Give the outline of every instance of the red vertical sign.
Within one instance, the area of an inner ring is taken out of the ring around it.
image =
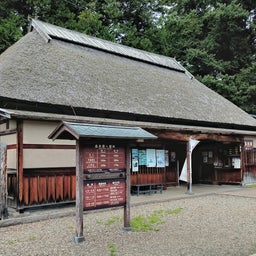
[[[125,202],[125,193],[126,189],[125,188],[125,181],[123,180],[116,180],[114,181],[93,181],[86,184],[84,184],[84,209],[90,209],[106,207],[113,206],[123,205]]]
[[[125,164],[126,166],[125,159],[125,150],[122,148],[101,149],[92,148],[86,148],[84,154],[83,158],[84,164],[84,169],[87,170],[111,169],[125,169]]]
[[[125,176],[119,176],[118,172],[123,172],[126,167],[125,154],[125,148],[117,148],[85,148],[83,156],[84,170],[90,172],[90,179],[84,179],[84,209],[93,209],[107,207],[111,207],[115,206],[124,205],[126,201],[126,183]],[[104,176],[102,176],[101,171],[104,170]],[[118,175],[114,174],[114,179],[113,176],[113,171]]]

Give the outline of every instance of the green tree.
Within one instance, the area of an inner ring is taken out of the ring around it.
[[[0,53],[2,52],[17,41],[22,35],[22,30],[19,26],[22,22],[20,21],[20,17],[16,15],[16,14],[12,12],[6,17],[0,20]]]
[[[184,0],[179,2],[174,1],[165,20],[165,24],[162,28],[165,32],[168,44],[164,46],[164,52],[171,56],[175,56],[186,68],[205,84],[247,111],[255,114],[255,84],[253,80],[249,79],[248,72],[252,72],[254,65],[251,65],[255,58],[255,8],[251,1],[243,1],[239,2],[234,0],[228,1],[194,1]]]

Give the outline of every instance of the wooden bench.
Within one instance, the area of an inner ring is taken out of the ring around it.
[[[152,183],[150,184],[140,184],[132,185],[131,188],[131,194],[134,194],[138,196],[140,194],[147,194],[158,193],[156,192],[162,193],[163,189],[163,184],[161,183]]]

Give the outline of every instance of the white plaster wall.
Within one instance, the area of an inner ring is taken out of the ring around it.
[[[9,129],[16,129],[17,128],[17,124],[16,120],[10,120],[9,123]]]
[[[48,144],[75,145],[75,140],[57,140],[53,141],[49,139],[48,138],[48,137],[57,126],[60,123],[58,122],[39,121],[35,121],[25,120],[23,124],[23,143],[26,144]]]
[[[25,149],[23,154],[24,158],[23,164],[24,168],[39,168],[62,167],[75,167],[75,158],[76,150],[74,149]],[[35,121],[25,120],[23,124],[23,144],[32,144],[63,145],[75,145],[75,140],[57,140],[53,141],[47,138],[57,126],[60,122]]]
[[[58,167],[75,167],[76,163],[76,151],[73,149],[24,149],[24,160],[23,164],[24,168],[39,168]]]
[[[4,123],[5,124],[0,124],[0,131],[5,131],[6,129],[6,124]]]
[[[14,169],[16,169],[16,149],[8,149],[7,152],[7,168]],[[16,134],[10,134],[8,135],[4,135],[0,136],[0,142],[5,143],[7,145],[16,145],[17,138]],[[4,132],[6,127],[6,126],[4,123]]]
[[[16,121],[14,120],[9,120],[9,129],[16,129]],[[2,123],[4,124],[0,124],[0,131],[6,131],[6,123]]]
[[[16,169],[16,149],[11,149],[7,150],[7,168],[10,169]]]
[[[17,138],[16,134],[10,134],[8,135],[4,135],[0,136],[0,142],[2,142],[6,144],[7,145],[15,145],[16,143]]]

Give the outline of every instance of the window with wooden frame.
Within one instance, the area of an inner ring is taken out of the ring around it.
[[[253,141],[254,140],[246,140],[244,141],[245,151],[245,163],[247,166],[250,165],[256,165],[256,148],[254,148]]]

